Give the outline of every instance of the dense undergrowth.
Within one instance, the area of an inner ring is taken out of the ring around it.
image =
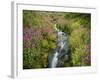
[[[57,35],[54,30],[54,25],[57,24],[57,27],[61,30],[67,34],[68,34],[69,38],[68,37],[70,46],[71,59],[70,62],[65,62],[65,63],[64,67],[71,66],[90,66],[91,64],[91,57],[90,50],[91,44],[90,40],[91,24],[91,15],[86,13],[72,13],[58,12],[60,13],[54,12],[45,12],[37,11],[23,10],[23,67],[24,69],[41,68],[46,68],[48,64],[48,54],[52,52],[57,46]]]

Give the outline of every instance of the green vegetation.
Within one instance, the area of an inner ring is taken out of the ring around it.
[[[46,68],[48,64],[48,54],[52,52],[57,46],[57,35],[55,31],[54,30],[54,24],[57,24],[57,27],[64,32],[69,35],[69,40],[71,56],[70,62],[65,62],[65,63],[64,67],[71,66],[90,66],[91,64],[91,60],[90,55],[91,57],[90,50],[90,45],[91,47],[90,40],[91,36],[90,38],[91,19],[91,15],[86,13],[77,13],[53,12],[47,12],[37,11],[23,10],[23,67],[24,69],[41,68]]]

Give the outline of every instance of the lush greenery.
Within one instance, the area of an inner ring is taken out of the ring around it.
[[[57,40],[57,36],[54,30],[54,25],[57,24],[57,27],[64,32],[68,34],[69,38],[70,49],[71,57],[70,62],[65,62],[65,67],[70,66],[90,66],[91,64],[91,60],[90,55],[91,57],[90,50],[90,38],[91,18],[90,20],[91,15],[90,14],[80,13],[73,13],[55,12],[46,12],[36,11],[24,10],[23,13],[23,67],[24,69],[39,68],[46,68],[48,64],[48,54],[52,52],[57,46],[56,45]]]

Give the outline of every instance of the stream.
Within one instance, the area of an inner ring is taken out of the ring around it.
[[[58,27],[55,26],[54,28],[57,34],[57,47],[54,51],[54,53],[49,55],[48,62],[49,60],[48,64],[48,68],[54,68],[63,66],[64,62],[68,60],[69,59],[69,55],[68,51],[69,47],[68,44],[69,46],[68,41],[68,35],[60,30],[56,28]]]

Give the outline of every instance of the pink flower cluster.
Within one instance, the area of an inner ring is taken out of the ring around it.
[[[35,28],[30,27],[32,28],[27,28],[27,27],[23,29],[23,34],[24,46],[26,47],[35,46],[42,37],[41,33],[41,29]]]

